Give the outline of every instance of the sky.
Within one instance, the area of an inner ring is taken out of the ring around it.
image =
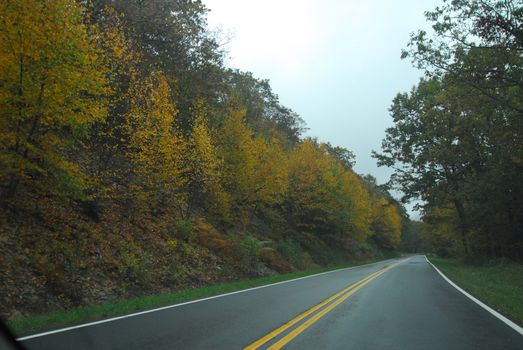
[[[380,184],[387,181],[393,170],[377,166],[371,155],[372,150],[379,151],[386,128],[393,124],[388,110],[396,93],[408,91],[418,82],[423,73],[413,68],[410,61],[400,59],[401,50],[406,48],[411,33],[428,26],[424,17],[424,11],[433,10],[442,0],[209,0],[202,0],[209,10],[208,22],[211,29],[217,29],[229,36],[225,48],[228,52],[227,64],[231,67],[252,72],[255,77],[269,80],[273,90],[279,97],[281,103],[297,112],[305,121],[309,129],[305,135],[352,150],[356,156],[355,172],[374,175]]]

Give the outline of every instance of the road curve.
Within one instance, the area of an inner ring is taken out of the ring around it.
[[[427,262],[423,255],[406,259],[388,260],[369,265],[336,271],[167,309],[25,340],[22,344],[31,349],[240,349],[244,348],[257,349],[376,349],[523,349],[523,337],[459,292],[444,280]]]

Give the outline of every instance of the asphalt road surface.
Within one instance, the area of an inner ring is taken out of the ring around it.
[[[364,266],[336,271],[157,311],[24,340],[22,344],[31,349],[267,349],[449,349],[523,349],[523,336],[477,305],[446,282],[421,255],[405,259],[395,259]]]

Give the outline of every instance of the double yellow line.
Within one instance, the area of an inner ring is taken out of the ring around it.
[[[386,267],[360,280],[349,285],[342,290],[308,310],[300,314],[283,325],[244,348],[244,350],[253,350],[258,348],[271,340],[310,315],[321,309],[321,310],[301,324],[268,348],[270,350],[276,350],[280,349],[297,336],[341,303],[373,280],[400,263],[397,263]]]

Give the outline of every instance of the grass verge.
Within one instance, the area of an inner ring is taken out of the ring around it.
[[[492,265],[474,265],[466,264],[458,260],[429,257],[430,261],[448,277],[454,282],[467,291],[491,307],[512,320],[519,325],[523,325],[523,264],[511,262],[500,263]]]
[[[370,260],[372,261],[354,262],[339,265],[319,268],[278,275],[262,277],[208,286],[200,288],[179,291],[167,294],[152,295],[124,300],[117,302],[91,306],[87,306],[60,312],[55,312],[27,317],[23,317],[7,321],[9,327],[16,335],[23,335],[40,330],[47,330],[67,325],[71,325],[99,320],[105,318],[118,316],[168,305],[222,294],[306,276],[337,269],[360,265],[375,262],[380,260]]]

